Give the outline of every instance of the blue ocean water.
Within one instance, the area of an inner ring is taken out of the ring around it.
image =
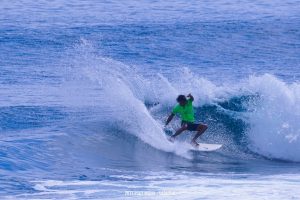
[[[11,1],[5,0],[0,3],[0,199],[272,199],[300,199],[300,82],[300,1],[257,1],[194,1],[169,0],[165,1],[98,1],[94,0],[78,1],[71,0],[67,1]],[[198,141],[224,144],[220,150],[208,153],[191,151],[188,142],[194,134],[188,132],[180,136],[175,144],[168,143],[165,133],[173,132],[181,125],[178,117],[164,130],[163,125],[174,104],[177,95],[192,93],[195,98],[194,106],[197,120],[208,124],[209,129]]]

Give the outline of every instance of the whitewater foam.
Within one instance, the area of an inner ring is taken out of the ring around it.
[[[296,161],[300,161],[300,123],[299,125],[300,117],[300,85],[296,83],[290,84],[285,83],[273,76],[269,75],[265,75],[260,77],[251,77],[249,80],[249,88],[254,92],[259,94],[259,97],[251,104],[253,112],[249,113],[249,122],[251,127],[248,134],[250,141],[249,147],[254,151],[267,157],[287,160]]]

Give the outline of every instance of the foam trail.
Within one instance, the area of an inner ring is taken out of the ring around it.
[[[101,121],[109,123],[113,122],[113,125],[134,135],[146,143],[160,150],[168,152],[173,152],[186,158],[190,158],[188,151],[190,148],[177,149],[175,144],[171,144],[167,139],[161,125],[152,117],[143,102],[147,94],[146,92],[153,94],[153,91],[142,77],[135,73],[134,70],[122,63],[106,58],[98,57],[94,55],[88,56],[85,54],[84,58],[89,60],[82,66],[82,57],[80,63],[83,74],[94,84],[96,83],[99,87],[98,93],[99,95],[97,107],[101,110]]]
[[[162,126],[158,122],[154,120],[145,106],[141,101],[134,96],[129,87],[123,81],[119,79],[118,81],[111,82],[108,87],[104,88],[105,99],[109,101],[104,104],[113,106],[109,107],[110,114],[107,118],[113,119],[114,123],[119,124],[116,126],[122,126],[121,128],[125,129],[129,132],[134,134],[146,143],[156,148],[165,151],[178,153],[176,154],[187,157],[187,153],[188,147],[185,152],[178,152],[173,144],[170,144],[167,140],[165,134],[162,129]]]

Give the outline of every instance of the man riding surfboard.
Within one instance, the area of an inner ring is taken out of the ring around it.
[[[199,145],[196,141],[198,137],[202,135],[206,130],[209,127],[205,124],[199,123],[200,124],[196,123],[195,124],[194,111],[192,103],[194,101],[194,97],[190,94],[186,96],[188,97],[188,99],[183,95],[179,95],[176,100],[177,100],[178,104],[173,109],[167,120],[165,125],[167,126],[171,121],[176,114],[177,114],[181,117],[182,123],[181,121],[181,126],[175,133],[175,134],[170,137],[170,141],[172,142],[174,141],[176,136],[180,135],[183,132],[187,130],[192,131],[197,131],[196,135],[194,137],[190,143],[196,147],[200,146]]]

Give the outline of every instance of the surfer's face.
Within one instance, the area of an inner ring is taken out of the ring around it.
[[[180,106],[185,106],[187,102],[186,100],[182,100],[178,102]]]

